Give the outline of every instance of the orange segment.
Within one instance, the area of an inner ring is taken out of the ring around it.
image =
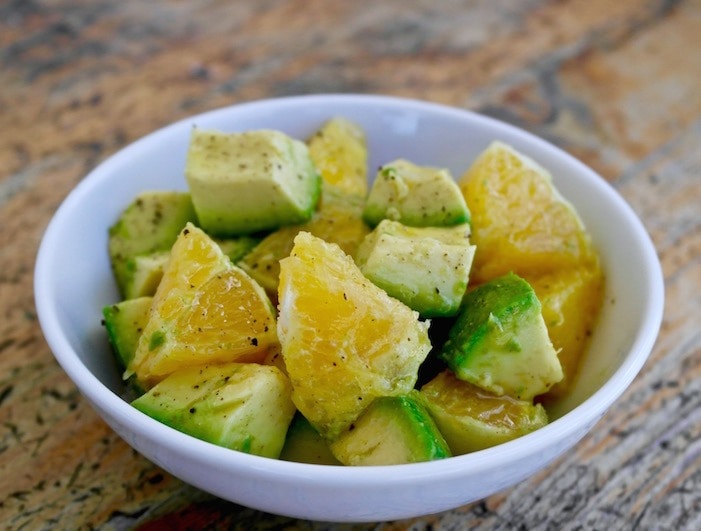
[[[542,314],[552,342],[557,352],[564,374],[564,379],[552,387],[546,395],[550,397],[561,396],[570,386],[578,371],[581,359],[596,321],[603,297],[603,279],[597,264],[568,269],[535,278],[529,281],[542,304]]]
[[[177,369],[198,365],[237,361],[260,361],[265,357],[268,347],[277,343],[274,310],[264,291],[244,272],[232,264],[213,240],[193,224],[188,224],[178,237],[172,248],[170,258],[153,300],[147,324],[140,339],[134,358],[124,377],[135,374],[141,384],[150,387]]]
[[[414,387],[417,377],[418,369],[431,347],[428,335],[428,323],[419,321],[418,314],[388,295],[365,278],[353,261],[337,245],[328,243],[306,232],[302,232],[296,237],[292,254],[281,261],[278,330],[286,367],[293,386],[293,400],[300,411],[324,436],[332,438],[351,424],[375,397],[405,394]]]
[[[535,405],[528,401],[518,400],[507,395],[497,396],[456,378],[451,371],[445,370],[421,388],[420,392],[432,416],[454,455],[459,455],[487,448],[513,439],[546,425],[548,421],[545,409],[540,405]]]
[[[367,150],[364,132],[360,127],[345,118],[337,117],[328,121],[308,142],[310,155],[315,165],[321,174],[323,181],[337,187],[344,192],[365,197],[368,189],[367,180]]]
[[[577,266],[589,260],[593,253],[589,239],[578,216],[570,204],[563,199],[552,184],[550,174],[534,161],[502,142],[493,142],[475,161],[459,182],[472,216],[472,241],[477,247],[471,277],[476,282],[483,282],[512,271],[522,276],[527,277],[565,267]]]

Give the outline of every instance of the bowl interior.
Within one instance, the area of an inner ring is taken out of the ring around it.
[[[503,140],[532,157],[551,171],[556,186],[575,206],[601,252],[607,281],[606,303],[580,378],[571,394],[549,411],[555,423],[575,420],[573,429],[591,424],[622,393],[643,364],[654,342],[661,318],[663,292],[659,264],[646,232],[633,212],[602,178],[557,148],[517,128],[472,113],[431,104],[385,97],[332,95],[289,98],[250,103],[217,110],[177,122],[138,141],[112,156],[87,176],[65,200],[47,230],[37,261],[35,285],[38,313],[46,337],[60,364],[90,401],[103,411],[117,408],[122,387],[100,320],[102,307],[118,300],[107,253],[107,229],[138,192],[149,189],[186,189],[183,171],[191,127],[232,131],[266,128],[278,129],[305,140],[328,118],[340,114],[360,124],[366,131],[369,147],[369,175],[385,162],[402,157],[419,164],[447,167],[457,179],[492,140]]]

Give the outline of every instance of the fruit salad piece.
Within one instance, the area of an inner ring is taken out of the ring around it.
[[[337,465],[341,464],[334,456],[329,446],[329,442],[323,437],[319,433],[304,416],[297,412],[290,425],[280,457],[282,460],[312,464]]]
[[[121,370],[125,370],[131,362],[136,351],[141,334],[148,321],[152,301],[152,297],[146,296],[122,301],[103,307],[103,320],[108,336],[109,341]]]
[[[407,227],[396,221],[384,220],[363,240],[357,252],[356,261],[364,275],[390,295],[400,300],[425,317],[451,316],[457,313],[468,284],[469,274],[475,249],[469,242],[470,226],[466,224],[450,227]]]
[[[115,224],[110,227],[109,232],[108,248],[112,267],[119,292],[125,298],[133,298],[148,294],[142,288],[144,278],[136,277],[141,269],[135,262],[139,257],[170,249],[185,224],[189,222],[196,222],[196,214],[189,194],[185,192],[156,190],[142,192],[129,204]]]
[[[277,342],[274,310],[263,289],[243,271],[231,263],[214,241],[193,224],[187,224],[173,246],[168,264],[153,299],[148,322],[139,341],[135,355],[124,376],[135,374],[139,382],[147,389],[175,370],[189,366],[236,361],[262,361],[269,347]]]
[[[419,365],[423,362],[431,347],[427,332],[429,323],[420,321],[418,314],[368,281],[349,256],[336,245],[328,243],[306,232],[297,234],[292,254],[281,261],[278,331],[285,364],[293,386],[293,399],[298,409],[324,437],[333,438],[349,426],[376,397],[402,395],[410,391],[416,382]]]
[[[459,314],[439,355],[455,373],[457,377],[498,395],[506,394],[518,399],[527,400],[544,393],[563,378],[562,368],[548,334],[541,312],[541,305],[532,288],[526,281],[514,274],[509,274],[484,284],[467,293]]]
[[[356,124],[342,117],[335,117],[325,123],[308,141],[310,155],[324,182],[333,186],[343,193],[354,195],[364,198],[367,193],[367,149],[364,131]]]
[[[515,399],[507,395],[497,396],[467,382],[457,379],[451,371],[445,370],[421,388],[420,392],[427,407],[454,455],[464,454],[494,446],[522,436],[546,425],[548,421],[546,412],[542,405]]]
[[[427,461],[445,458],[451,455],[449,447],[422,402],[418,392],[402,396],[377,398],[350,427],[331,443],[330,447],[336,458],[343,464],[357,466],[403,464]]]
[[[399,159],[380,167],[367,199],[363,214],[365,221],[374,228],[383,218],[398,221],[405,225],[421,227],[430,226],[448,226],[469,223],[470,213],[462,193],[448,170],[439,168],[418,166],[404,159]]]
[[[603,296],[603,279],[598,264],[594,263],[575,268],[570,268],[537,277],[530,281],[542,305],[542,313],[551,341],[558,354],[558,358],[563,368],[564,378],[550,389],[547,394],[548,399],[560,397],[570,388],[576,377],[593,329],[596,323]]]
[[[288,378],[275,367],[250,363],[228,363],[182,368],[172,373],[145,394],[133,401],[132,405],[157,420],[187,434],[224,447],[263,456],[277,458],[283,446],[289,424],[295,412],[295,408],[291,400],[291,388]]]
[[[579,217],[573,208],[559,193],[553,185],[550,173],[531,159],[502,142],[496,141],[480,154],[460,180],[459,185],[464,195],[472,216],[472,241],[477,247],[472,275],[473,281],[480,283],[513,271],[521,276],[528,277],[582,264],[590,260],[594,255],[590,240]]]
[[[202,228],[213,236],[226,237],[274,229],[284,225],[297,224],[309,220],[317,204],[320,192],[321,179],[310,157],[306,144],[290,137],[279,131],[265,130],[231,133],[194,129],[189,146],[185,172],[193,203]]]

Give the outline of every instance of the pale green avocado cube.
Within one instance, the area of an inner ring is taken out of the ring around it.
[[[361,243],[356,256],[356,261],[363,274],[376,285],[417,312],[423,317],[442,317],[456,315],[468,285],[469,275],[476,247],[469,242],[470,228],[467,224],[450,227],[407,227],[396,221],[383,220]]]
[[[184,368],[174,372],[132,403],[134,407],[166,425],[200,439],[228,448],[256,455],[275,458],[279,457],[289,425],[296,410],[291,398],[291,385],[288,379],[277,367],[252,363],[226,363],[228,364]]]
[[[115,224],[110,227],[109,232],[108,248],[112,267],[120,294],[125,298],[131,298],[138,290],[132,286],[136,269],[134,261],[136,257],[160,251],[169,251],[183,227],[189,222],[197,223],[197,219],[189,193],[174,191],[146,191],[141,193],[129,204]]]
[[[225,237],[275,229],[281,226],[302,223],[310,219],[320,196],[321,178],[310,157],[307,145],[278,131],[260,130],[238,133],[227,133],[216,131],[205,131],[194,128],[187,155],[185,175],[201,227],[212,236]]]
[[[131,273],[125,286],[125,298],[128,299],[154,295],[162,277],[164,269],[168,261],[171,252],[167,250],[136,256],[129,260],[128,267]]]
[[[139,339],[149,317],[149,312],[153,298],[146,296],[122,301],[103,307],[103,322],[107,332],[109,341],[121,370],[125,370],[134,356]]]
[[[341,463],[333,456],[328,443],[302,414],[297,412],[291,423],[287,433],[286,440],[280,455],[281,460],[311,464],[340,465]]]
[[[330,443],[331,450],[336,458],[345,465],[361,466],[368,465],[388,465],[421,462],[450,457],[451,453],[447,444],[422,402],[417,391],[403,396],[377,398],[371,404],[351,426]]]
[[[441,168],[418,166],[402,158],[380,167],[369,193],[363,213],[364,220],[374,228],[383,218],[397,221],[409,226],[451,226],[470,222],[470,213],[463,195],[449,171]]]
[[[541,305],[532,287],[521,277],[511,273],[481,285],[466,294],[460,311],[451,329],[439,355],[459,378],[498,395],[509,395],[515,398],[528,401],[548,390],[563,378],[562,368],[549,336],[541,311]]]

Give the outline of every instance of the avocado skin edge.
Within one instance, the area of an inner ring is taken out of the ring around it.
[[[479,345],[486,340],[494,326],[496,320],[505,332],[518,325],[519,320],[527,314],[541,311],[541,304],[530,285],[522,278],[513,273],[510,273],[479,286],[466,294],[455,322],[448,334],[448,338],[439,354],[440,359],[446,362],[451,369],[456,372],[473,356],[479,352]]]

